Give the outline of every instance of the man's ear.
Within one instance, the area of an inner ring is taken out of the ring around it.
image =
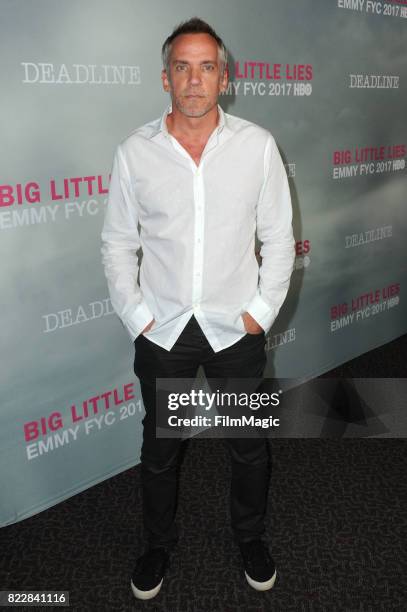
[[[169,80],[167,76],[167,73],[165,69],[163,69],[161,73],[162,85],[163,83],[163,89],[167,92],[169,92],[170,91],[170,87]]]
[[[220,80],[220,84],[219,88],[221,93],[222,93],[227,90],[229,76],[228,65],[226,64],[223,74]]]

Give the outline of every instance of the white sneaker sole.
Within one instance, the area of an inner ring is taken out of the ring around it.
[[[261,591],[265,591],[271,589],[274,585],[276,578],[276,571],[275,571],[272,577],[268,580],[263,582],[259,582],[254,580],[245,572],[245,574],[247,581],[250,586],[256,590]]]
[[[131,588],[134,595],[137,599],[147,600],[153,598],[157,595],[161,588],[163,581],[163,579],[161,579],[160,583],[155,587],[153,589],[146,591],[139,590],[133,583],[131,579]]]

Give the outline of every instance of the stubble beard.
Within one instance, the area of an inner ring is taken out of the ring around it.
[[[214,102],[211,101],[204,96],[206,98],[206,102],[203,106],[195,107],[186,100],[184,103],[184,97],[181,96],[174,99],[175,104],[178,110],[183,114],[188,117],[192,117],[197,118],[202,117],[208,113],[216,104],[216,101]]]

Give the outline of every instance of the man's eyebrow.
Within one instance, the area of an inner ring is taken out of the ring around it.
[[[178,59],[174,59],[173,61],[174,65],[175,63],[182,64],[189,64],[190,62],[186,60]],[[212,64],[216,65],[217,63],[217,61],[207,59],[209,60],[204,60],[199,63],[201,64]]]

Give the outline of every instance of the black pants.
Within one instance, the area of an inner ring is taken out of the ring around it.
[[[134,372],[139,377],[146,414],[143,420],[143,441],[141,455],[141,476],[143,500],[143,518],[145,539],[150,546],[163,545],[170,549],[178,540],[175,518],[177,498],[178,461],[182,440],[178,438],[156,438],[155,427],[156,378],[194,378],[201,364],[207,378],[242,377],[262,378],[266,363],[265,334],[247,334],[232,346],[215,353],[193,315],[172,349],[168,351],[150,341],[142,334],[135,339]],[[270,458],[267,440],[261,437],[254,438],[224,439],[230,453],[232,464],[232,478],[230,500],[231,523],[236,540],[240,542],[258,538],[264,533],[264,522],[270,473]]]

